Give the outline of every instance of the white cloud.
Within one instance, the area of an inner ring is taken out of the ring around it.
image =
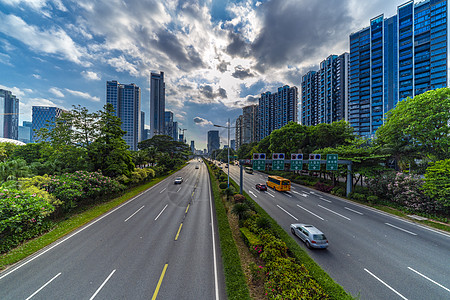
[[[71,94],[75,96],[79,97],[96,102],[100,102],[100,98],[96,96],[92,96],[88,93],[84,92],[71,90],[66,88],[65,90]]]
[[[0,12],[0,18],[3,22],[0,22],[0,32],[10,36],[22,42],[37,52],[43,52],[49,54],[54,54],[78,64],[89,65],[91,64],[87,62],[82,62],[82,58],[86,55],[86,50],[77,45],[65,31],[60,28],[54,28],[47,30],[41,30],[40,28],[28,24],[19,17],[12,15],[6,15]]]
[[[53,87],[49,89],[49,93],[50,92],[56,96],[57,97],[61,98],[65,97],[65,96],[60,89],[56,88],[57,87]]]
[[[38,74],[32,74],[33,77],[37,79],[41,79],[41,76]]]
[[[20,89],[16,87],[8,87],[0,84],[0,89],[2,89],[6,90],[11,91],[13,95],[20,98],[24,96],[25,96],[25,92]]]
[[[199,117],[195,117],[194,119],[194,123],[197,125],[199,125],[203,127],[204,126],[208,126],[208,125],[212,126],[213,124],[212,122],[203,118]]]
[[[81,74],[83,77],[89,80],[101,80],[100,76],[96,73],[91,71],[82,71]]]

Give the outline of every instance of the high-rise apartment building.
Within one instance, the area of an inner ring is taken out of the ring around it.
[[[174,121],[176,122],[173,122],[172,134],[172,138],[173,136],[174,141],[179,141],[178,130],[178,122]]]
[[[19,127],[18,140],[25,143],[31,143],[32,141],[32,122],[28,121],[23,121],[23,125]]]
[[[243,135],[242,131],[243,127],[243,115],[238,115],[240,116],[236,119],[235,126],[235,145],[237,151],[242,145],[243,143]]]
[[[350,35],[349,105],[349,121],[358,135],[371,137],[382,124],[386,112],[394,107],[400,101],[408,97],[413,97],[429,90],[448,86],[448,17],[447,0],[427,0],[416,3],[409,1],[397,7],[397,14],[387,19],[382,14],[370,20],[370,26]]]
[[[62,113],[67,113],[68,111],[62,109],[57,107],[39,106],[32,106],[32,142],[37,142],[38,138],[36,132],[42,128],[49,128],[50,131],[53,125],[57,118],[61,117]]]
[[[220,148],[220,142],[219,131],[217,130],[210,130],[212,131],[208,131],[208,143],[207,145],[208,149],[208,153],[210,154],[215,150]]]
[[[130,150],[134,151],[138,150],[137,145],[141,138],[141,92],[139,87],[134,84],[121,84],[116,81],[107,81],[106,104],[112,104],[115,109],[115,115],[121,119],[122,123],[121,129],[126,132],[123,138],[130,147]]]
[[[238,148],[244,144],[248,144],[253,142],[258,141],[259,136],[258,132],[259,128],[258,123],[258,105],[251,105],[243,108],[243,114],[239,116],[236,120],[235,139],[235,146],[237,150]]]
[[[290,87],[287,85],[279,87],[277,92],[273,94],[270,92],[262,93],[259,99],[258,116],[259,116],[258,125],[258,132],[259,136],[258,141],[269,135],[272,131],[280,128],[292,121],[297,123],[298,115],[297,117],[298,111],[297,107],[298,103],[298,90],[296,86]]]
[[[151,137],[155,135],[160,135],[165,134],[164,124],[165,120],[165,91],[164,72],[160,72],[160,74],[155,73],[151,73],[150,84],[150,123]]]
[[[145,112],[141,111],[140,120],[140,135],[139,142],[147,139],[145,129]]]
[[[0,89],[0,133],[1,137],[11,139],[18,140],[19,128],[19,100],[11,91]]]
[[[192,153],[195,154],[195,141],[192,140],[190,144],[190,148]]]
[[[317,71],[310,71],[302,77],[301,114],[301,123],[304,125],[313,126],[322,123],[330,123],[344,119],[347,120],[348,92],[348,74],[349,54],[345,53],[339,56],[335,55],[331,55],[326,59],[320,63],[320,69]]]

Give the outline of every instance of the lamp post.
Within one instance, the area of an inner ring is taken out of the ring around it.
[[[230,123],[230,119],[228,119],[228,126],[223,126],[214,124],[215,127],[227,128],[228,130],[228,147],[227,151],[228,157],[227,156],[228,173],[228,188],[230,185],[230,166],[229,162],[230,140]]]

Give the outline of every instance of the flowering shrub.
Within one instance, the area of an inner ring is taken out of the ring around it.
[[[77,171],[73,173],[66,173],[62,175],[58,175],[50,176],[50,181],[43,186],[48,192],[63,202],[63,207],[65,210],[69,210],[74,207],[79,203],[83,201],[93,201],[108,195],[115,194],[125,189],[125,186],[106,176],[104,176],[99,172]]]
[[[54,207],[43,198],[35,194],[29,193],[31,192],[0,188],[0,237],[24,231],[32,227],[40,226],[45,217],[52,213],[54,211]]]
[[[317,182],[314,186],[316,190],[322,191],[328,193],[329,193],[333,190],[333,186],[326,185],[326,184],[321,182]]]

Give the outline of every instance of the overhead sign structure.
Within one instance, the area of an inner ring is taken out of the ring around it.
[[[321,155],[319,154],[310,154],[309,157],[308,165],[308,169],[312,171],[320,171],[320,165]]]
[[[329,171],[334,171],[338,170],[338,154],[327,154],[326,166],[326,170]]]
[[[254,153],[253,156],[252,164],[253,170],[259,171],[263,171],[265,170],[266,160],[266,154],[262,153]]]
[[[272,158],[272,170],[284,170],[285,166],[285,154],[283,153],[273,153]]]
[[[303,154],[291,154],[291,158],[290,169],[291,171],[295,171],[302,170],[303,168]]]

